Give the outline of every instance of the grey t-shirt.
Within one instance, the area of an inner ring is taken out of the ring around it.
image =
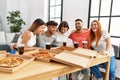
[[[51,44],[55,41],[56,37],[56,35],[52,35],[51,37],[47,37],[46,32],[42,33],[44,34],[38,36],[37,39],[37,46],[43,48],[45,48],[46,44],[46,43],[50,43]]]
[[[93,49],[97,51],[102,51],[106,49],[106,39],[111,36],[107,33],[107,31],[102,30],[102,34],[100,39],[98,43],[98,46],[96,46],[96,41],[93,41],[92,44]],[[114,56],[114,51],[111,45],[110,52],[111,56]]]

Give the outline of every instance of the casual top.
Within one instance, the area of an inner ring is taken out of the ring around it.
[[[93,41],[91,45],[94,50],[99,51],[104,51],[106,48],[106,39],[110,37],[110,36],[107,32],[107,31],[102,30],[102,34],[100,39],[98,43],[98,46],[96,46],[96,41]],[[112,47],[111,45],[109,53],[112,55],[110,56],[114,56],[114,51]]]
[[[83,41],[87,41],[88,43],[89,31],[88,29],[83,29],[80,33],[74,32],[68,37],[71,39],[72,39],[73,43],[76,42],[78,42],[78,45],[79,47],[83,47],[82,41],[83,43]],[[87,48],[89,48],[89,45],[87,45]]]
[[[31,38],[30,36],[30,41],[29,39],[26,45],[27,47],[31,47],[35,45],[36,43],[36,35],[33,34],[33,32],[30,32]],[[18,37],[17,46],[18,46],[22,44],[22,41],[21,36],[23,35],[20,35],[19,39]]]
[[[56,34],[56,38],[54,44],[57,46],[63,46],[63,42],[66,42],[67,43],[67,47],[68,46],[73,44],[71,39],[69,38],[68,38],[70,34],[70,32],[68,30],[66,33],[62,34],[61,32],[57,32]]]
[[[38,36],[38,46],[42,48],[45,48],[46,47],[46,43],[50,43],[51,44],[55,41],[56,37],[56,35],[52,35],[51,37],[47,37],[46,32],[42,33],[44,34]]]

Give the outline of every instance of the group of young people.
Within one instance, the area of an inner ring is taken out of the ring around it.
[[[43,48],[45,48],[46,43],[50,43],[52,48],[53,47],[62,46],[64,41],[65,42],[66,42],[68,46],[71,45],[73,45],[74,42],[78,42],[80,48],[81,46],[82,48],[82,41],[87,41],[87,47],[88,49],[92,49],[98,51],[102,51],[102,54],[105,55],[111,55],[110,62],[110,71],[109,80],[115,80],[115,63],[114,50],[111,45],[110,36],[107,31],[103,30],[102,29],[100,22],[98,20],[94,20],[92,21],[89,29],[84,29],[83,26],[83,21],[80,19],[76,19],[75,22],[75,26],[76,30],[70,31],[69,30],[69,26],[67,22],[68,21],[63,21],[58,25],[58,23],[54,21],[48,21],[46,24],[43,20],[39,19],[36,19],[30,27],[30,28],[24,31],[20,36],[16,44],[16,47],[22,44],[24,44],[25,48],[35,46]],[[93,73],[95,76],[97,80],[103,80],[102,76],[99,69],[99,65],[97,65],[90,68]],[[103,63],[104,68],[106,68],[106,63]],[[45,32],[44,30],[47,25],[47,29]],[[56,27],[58,26],[58,28]]]

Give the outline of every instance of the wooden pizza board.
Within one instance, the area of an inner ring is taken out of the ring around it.
[[[11,73],[15,72],[19,70],[26,65],[32,62],[34,59],[33,57],[22,55],[15,55],[8,54],[1,56],[4,57],[8,56],[13,57],[20,57],[24,59],[24,62],[21,64],[17,66],[11,68],[5,67],[0,67],[0,71],[3,72]]]
[[[98,54],[97,51],[92,50],[88,49],[80,48],[78,48],[73,51],[73,52],[83,55],[89,56],[88,55],[92,58],[96,58]]]
[[[72,66],[76,66],[80,67],[87,68],[92,59],[88,54],[87,56],[85,55],[77,54],[77,53],[69,51],[65,51],[55,56],[52,60],[62,63]]]

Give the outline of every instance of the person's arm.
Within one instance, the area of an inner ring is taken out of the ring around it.
[[[110,39],[110,37],[109,37],[105,39],[106,43],[106,50],[105,48],[106,53],[109,53],[111,44]]]
[[[29,31],[26,31],[22,33],[21,36],[22,42],[20,42],[26,46],[31,37],[31,35]]]
[[[102,31],[102,36],[101,36],[104,40],[106,44],[105,47],[105,49],[99,52],[102,53],[100,54],[106,55],[110,54],[110,50],[111,46],[110,36],[108,32],[106,31]]]
[[[106,31],[104,31],[103,34],[103,38],[105,39],[106,43],[106,48],[104,52],[105,54],[109,54],[111,45],[110,36],[108,32]]]

